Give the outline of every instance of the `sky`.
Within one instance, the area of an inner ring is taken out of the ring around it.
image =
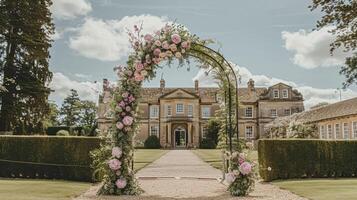
[[[160,28],[167,23],[174,21],[183,25],[202,39],[214,39],[217,43],[212,47],[218,50],[231,62],[235,64],[235,68],[241,77],[241,87],[246,87],[246,82],[251,78],[255,79],[256,86],[267,87],[279,82],[284,82],[299,90],[304,95],[306,108],[310,107],[321,102],[337,102],[340,98],[337,88],[341,88],[344,77],[338,74],[341,65],[348,54],[338,49],[332,57],[329,52],[329,44],[336,38],[328,32],[331,26],[320,30],[315,30],[317,20],[322,16],[319,11],[311,12],[308,7],[311,0],[252,0],[248,1],[232,0],[211,1],[207,0],[183,0],[179,1],[163,0],[54,0],[51,8],[56,28],[56,32],[52,37],[54,41],[51,51],[50,67],[55,76],[49,86],[56,91],[50,95],[50,99],[60,104],[69,93],[69,89],[76,89],[82,99],[97,101],[101,88],[102,79],[107,78],[114,83],[117,78],[112,68],[120,64],[125,64],[128,55],[131,51],[127,35],[127,30],[132,30],[135,24],[143,24],[144,32],[151,33]],[[191,65],[178,69],[175,63],[170,67],[166,66],[157,71],[157,77],[149,82],[145,82],[144,87],[159,87],[159,80],[163,75],[167,87],[193,87],[193,80],[198,79],[201,86],[215,86],[215,81],[192,63]],[[341,90],[342,99],[357,97],[357,87],[353,86],[345,90]]]

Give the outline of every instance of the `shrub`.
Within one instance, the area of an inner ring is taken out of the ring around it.
[[[68,131],[64,130],[61,130],[57,132],[56,135],[59,136],[69,136],[70,135]]]
[[[200,146],[198,146],[202,149],[214,149],[216,148],[216,144],[212,139],[206,138],[204,139],[202,139],[200,143]]]
[[[265,181],[269,181],[279,179],[304,178],[344,177],[353,177],[357,176],[357,141],[342,141],[314,140],[301,139],[279,140],[264,139],[258,141],[258,151],[260,171],[260,175]]]
[[[56,135],[58,131],[62,130],[66,130],[66,131],[70,132],[70,127],[68,126],[55,126],[51,127],[48,127],[46,131],[47,135]]]
[[[89,152],[99,147],[100,139],[93,137],[80,137],[34,136],[0,136],[0,177],[40,178],[61,179],[81,181],[92,181],[92,171],[90,167],[92,160],[89,155]]]
[[[160,142],[158,137],[154,135],[149,136],[147,139],[146,139],[144,143],[144,147],[148,149],[157,149],[161,148]]]

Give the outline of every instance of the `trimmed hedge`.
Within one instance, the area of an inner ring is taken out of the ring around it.
[[[100,138],[94,137],[74,137],[68,136],[64,137],[58,136],[0,136],[0,177],[11,177],[34,178],[64,179],[68,180],[85,181],[92,181],[92,169],[89,167],[92,161],[89,155],[89,152],[99,147],[100,143]]]
[[[265,181],[270,181],[278,179],[307,178],[347,177],[357,177],[357,141],[342,141],[314,140],[298,139],[286,140],[264,139],[258,141],[258,150],[260,174]],[[271,171],[267,170],[270,166]]]
[[[158,137],[154,135],[149,136],[145,141],[144,144],[144,148],[149,149],[159,149],[161,148],[160,141]]]

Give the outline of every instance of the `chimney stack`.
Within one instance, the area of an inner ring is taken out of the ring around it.
[[[162,91],[165,87],[165,81],[166,80],[162,79],[160,81],[160,88]]]
[[[199,81],[197,80],[194,81],[195,86],[195,90],[196,94],[199,94]]]
[[[247,82],[248,88],[249,93],[255,91],[255,84],[253,79],[249,79],[248,84]]]

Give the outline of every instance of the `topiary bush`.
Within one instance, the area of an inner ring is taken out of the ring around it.
[[[199,147],[202,149],[214,149],[216,148],[216,144],[215,141],[214,141],[211,139],[205,138],[201,140]]]
[[[89,153],[100,146],[101,139],[96,137],[74,137],[70,136],[66,137],[48,136],[0,136],[0,177],[23,178],[36,178],[59,179],[82,181],[92,181],[92,174],[93,172],[90,166],[92,162]]]
[[[69,132],[65,130],[61,130],[57,132],[56,135],[59,136],[70,136]]]
[[[144,144],[144,148],[151,149],[157,149],[161,148],[160,141],[158,137],[154,135],[149,136],[145,141]]]
[[[335,141],[329,140],[285,139],[278,140],[270,139],[265,139],[258,142],[258,149],[260,176],[266,181],[270,181],[278,179],[305,178],[346,177],[357,177],[357,140],[344,141],[340,140]]]

